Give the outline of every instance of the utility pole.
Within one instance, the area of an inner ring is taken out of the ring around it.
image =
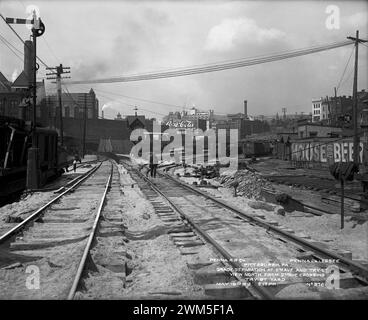
[[[328,108],[327,111],[327,122],[330,126],[331,124],[331,110],[330,103],[328,95],[326,96],[327,108]]]
[[[84,93],[84,117],[83,134],[83,138],[82,153],[82,157],[84,158],[86,151],[86,131],[87,113],[87,95],[88,94]]]
[[[365,40],[359,39],[359,30],[357,30],[356,33],[356,37],[346,37],[349,39],[354,41],[355,43],[355,61],[354,70],[353,93],[353,115],[352,113],[353,119],[354,138],[353,153],[353,161],[356,166],[359,166],[359,144],[360,140],[358,132],[358,98],[357,93],[358,87],[357,89],[358,71],[358,49],[359,43],[368,42]]]
[[[336,118],[335,120],[335,116],[333,119],[334,123],[332,125],[336,126],[337,118],[337,113],[338,115],[337,108],[337,90],[335,86],[334,89],[334,105],[335,111],[334,109]],[[342,106],[340,106],[341,110],[342,113]]]
[[[48,70],[55,70],[54,72],[46,74],[48,76],[57,76],[55,77],[50,77],[46,78],[49,80],[52,79],[56,79],[57,89],[58,106],[59,110],[59,119],[60,123],[59,127],[60,131],[60,144],[62,147],[64,143],[63,134],[63,122],[62,101],[61,79],[65,79],[66,78],[71,78],[69,77],[64,77],[62,78],[61,75],[64,74],[70,73],[70,71],[65,71],[63,70],[68,70],[71,68],[69,67],[64,67],[61,63],[60,65],[52,68],[45,68]]]

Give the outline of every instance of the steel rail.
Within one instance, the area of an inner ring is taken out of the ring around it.
[[[79,176],[77,177],[72,180],[68,182],[63,186],[58,189],[54,190],[54,193],[58,193],[62,191],[63,190],[64,190],[70,185],[71,185],[81,177]],[[92,161],[88,161],[81,164],[80,163],[78,167],[77,165],[77,168],[83,167],[83,165],[92,163],[93,162],[97,162],[100,160],[90,160]],[[101,162],[103,162],[102,160]]]
[[[66,194],[73,190],[77,187],[94,173],[101,166],[102,162],[100,162],[100,164],[96,166],[80,177],[77,178],[81,178],[80,179],[70,187],[51,200],[33,213],[17,225],[1,236],[0,237],[0,244],[4,242],[13,236],[21,229],[26,225],[38,217],[45,210]]]
[[[291,175],[289,176],[284,175],[282,176],[263,176],[264,178],[273,183],[284,184],[282,185],[294,184],[298,184],[287,179],[291,177],[296,177]],[[330,191],[335,192],[336,196],[341,196],[341,192],[340,189],[332,187],[321,187],[323,188],[318,187],[320,188],[322,192],[326,193],[326,191]],[[354,197],[352,193],[346,195],[346,190],[345,193],[344,198],[359,202],[363,200],[356,197]],[[312,185],[303,185],[299,183],[301,186],[306,188]],[[309,176],[312,178],[319,178],[316,176]],[[330,179],[327,180],[335,181],[336,180]],[[275,177],[277,179],[272,179]],[[316,183],[315,186],[317,186]],[[314,187],[313,184],[312,187]],[[327,190],[325,191],[322,190]]]
[[[368,268],[361,264],[350,259],[344,257],[338,254],[331,252],[311,243],[288,232],[274,226],[260,219],[248,214],[244,211],[229,204],[224,201],[217,199],[175,178],[167,174],[163,173],[158,173],[168,178],[187,189],[192,191],[208,199],[209,199],[223,207],[228,209],[240,216],[257,224],[265,228],[283,236],[288,239],[307,249],[312,250],[322,256],[329,258],[333,258],[346,265],[353,270],[366,279],[368,279]]]
[[[113,164],[111,164],[111,171],[106,183],[105,188],[96,216],[95,220],[85,248],[76,273],[73,283],[68,295],[67,300],[73,300],[73,299],[78,288],[78,285],[81,279],[82,275],[92,244],[94,238],[97,230],[102,211],[106,198],[107,193],[110,188],[113,174]]]
[[[139,175],[159,194],[167,200],[170,204],[184,219],[188,221],[191,226],[208,242],[215,247],[218,252],[225,258],[226,258],[229,264],[233,267],[237,269],[242,269],[243,267],[241,264],[236,262],[233,256],[229,253],[219,244],[206,232],[203,230],[189,217],[166,196],[162,191],[157,188],[153,182],[146,177],[139,171],[134,168],[131,168]],[[257,285],[253,283],[251,286],[261,297],[265,299],[270,300],[274,299],[274,295],[271,294],[267,289]],[[241,281],[244,280],[240,277],[235,275],[234,277]],[[246,286],[244,289],[250,290]]]

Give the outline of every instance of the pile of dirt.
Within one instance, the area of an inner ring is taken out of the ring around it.
[[[253,199],[260,200],[261,198],[260,194],[262,188],[272,189],[272,184],[260,176],[256,173],[246,170],[239,170],[237,171],[232,171],[224,172],[220,177],[216,179],[222,186],[230,188],[234,188],[236,186],[238,196],[242,196]]]

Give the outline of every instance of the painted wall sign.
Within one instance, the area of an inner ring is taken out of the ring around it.
[[[323,162],[344,162],[353,161],[353,141],[330,142],[330,143],[321,141],[319,142],[293,142],[291,146],[291,156],[292,160],[300,161]],[[360,146],[359,159],[362,164],[363,161],[363,142],[360,142]]]
[[[178,121],[174,121],[170,120],[165,124],[171,128],[194,128],[194,124],[193,121],[185,120]]]

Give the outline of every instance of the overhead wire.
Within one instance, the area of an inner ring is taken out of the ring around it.
[[[7,23],[5,18],[0,12],[0,16],[4,21],[7,26],[8,26],[21,42],[25,45],[25,42],[21,37],[11,25]],[[36,55],[37,60],[46,67],[48,68],[49,67],[40,57]]]
[[[134,105],[135,104],[130,104],[121,100],[122,99],[107,96],[103,94],[99,93],[99,95],[107,99],[112,100],[118,101],[118,102],[130,107],[137,107],[139,111],[140,110],[144,111],[157,115],[161,116],[165,116],[168,114],[163,114],[156,111],[154,111],[142,108],[142,107]]]
[[[314,53],[333,49],[344,46],[351,45],[352,40],[345,41],[307,49],[295,50],[292,52],[260,58],[249,58],[241,61],[221,64],[216,64],[200,67],[189,67],[185,69],[178,69],[174,71],[162,72],[156,72],[126,76],[105,78],[99,79],[86,80],[68,81],[68,84],[80,84],[103,83],[126,82],[149,80],[185,76],[203,73],[207,73],[237,68],[281,60],[290,58]]]
[[[17,54],[21,51],[16,48],[1,35],[0,36],[0,41],[13,53],[16,57],[22,61],[23,61],[23,58]]]
[[[346,71],[349,64],[354,51],[355,47],[353,47],[347,62],[344,69],[339,81],[337,86],[336,89],[338,91],[340,87],[341,81],[342,81]]]

